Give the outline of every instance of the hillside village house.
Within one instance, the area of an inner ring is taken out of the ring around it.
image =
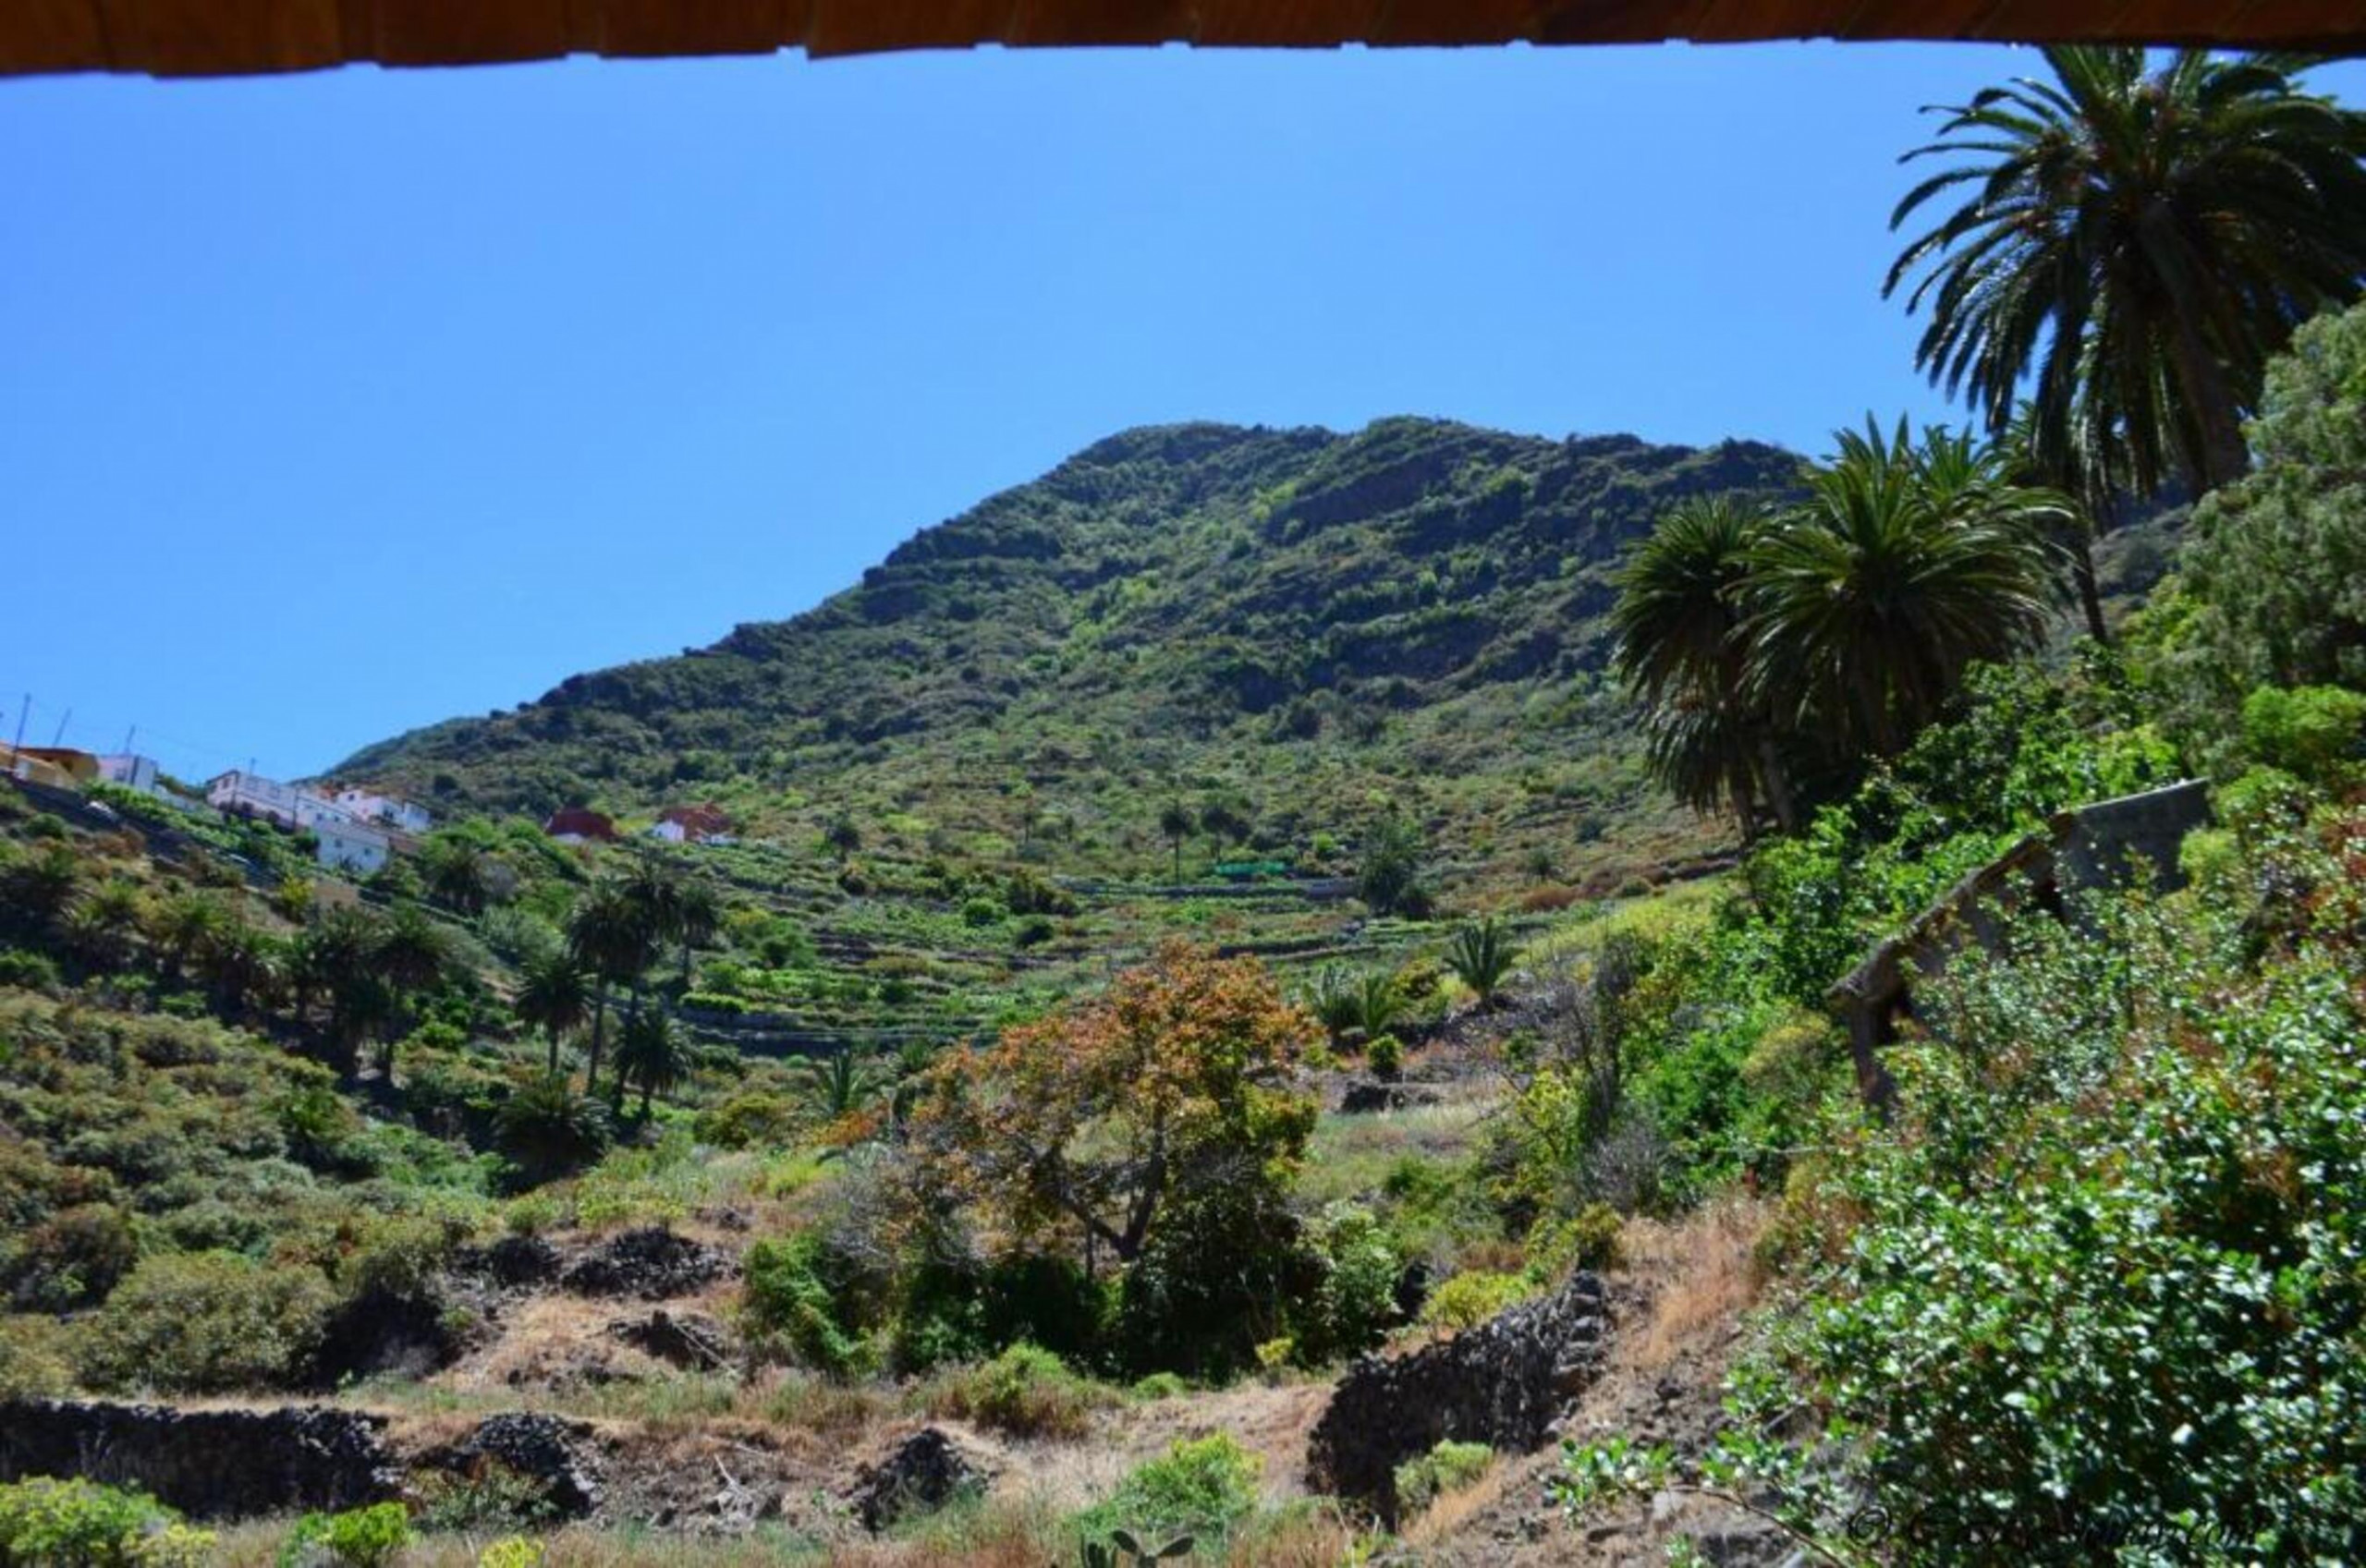
[[[316,863],[324,868],[368,875],[384,869],[391,854],[392,836],[379,827],[355,820],[323,820],[311,827],[317,841],[315,854]]]
[[[317,792],[234,769],[208,782],[207,802],[226,813],[261,817],[292,828],[316,828],[324,822],[350,823],[356,820],[355,815]]]
[[[613,820],[603,813],[581,808],[567,808],[553,813],[543,825],[545,833],[558,842],[566,844],[580,844],[593,840],[611,843],[618,837]]]
[[[113,754],[99,758],[100,776],[104,780],[141,793],[161,796],[165,794],[161,783],[160,768],[152,759],[132,754]]]
[[[384,823],[409,833],[422,833],[431,829],[433,819],[426,809],[406,800],[366,787],[356,786],[339,789],[332,798],[334,804],[348,812],[355,821]]]
[[[650,835],[670,843],[723,844],[732,842],[729,819],[716,807],[709,805],[667,808],[648,831]]]
[[[12,777],[54,788],[77,789],[98,781],[101,776],[99,760],[91,754],[71,748],[46,747],[12,747],[0,744],[0,763]]]

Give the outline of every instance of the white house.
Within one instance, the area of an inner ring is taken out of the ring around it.
[[[316,860],[322,867],[368,875],[378,871],[388,862],[391,843],[385,832],[365,823],[341,819],[324,819],[312,825],[317,841]]]
[[[333,797],[334,804],[345,810],[357,821],[384,823],[407,833],[423,833],[432,827],[432,816],[426,809],[409,802],[366,787],[348,787],[339,790]]]
[[[290,828],[316,828],[325,823],[353,824],[354,815],[327,797],[307,789],[235,769],[208,782],[207,801],[225,812],[262,817]]]
[[[242,771],[234,770],[213,778],[207,784],[207,803],[227,813],[261,816],[292,828],[298,823],[297,787]]]
[[[101,776],[105,780],[141,793],[162,796],[167,794],[161,784],[159,765],[152,759],[134,754],[113,754],[100,757]]]

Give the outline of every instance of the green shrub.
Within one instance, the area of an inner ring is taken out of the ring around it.
[[[2329,685],[2287,688],[2262,687],[2253,691],[2244,702],[2241,715],[2244,748],[2257,761],[2308,780],[2325,779],[2337,765],[2357,760],[2366,743],[2366,694]]]
[[[13,1400],[60,1397],[71,1392],[74,1382],[71,1344],[76,1330],[50,1316],[12,1316],[0,1319],[0,1404]]]
[[[1534,1294],[1535,1286],[1527,1275],[1470,1270],[1450,1278],[1431,1294],[1421,1315],[1422,1322],[1433,1327],[1454,1331],[1470,1329],[1486,1321]]]
[[[2096,899],[2075,928],[2035,912],[2014,923],[1997,954],[1960,954],[1915,1000],[1930,1032],[1892,1048],[1901,1092],[1890,1125],[1836,1124],[1837,1156],[1803,1171],[1791,1209],[1807,1228],[1805,1296],[1766,1352],[1736,1368],[1730,1422],[1699,1462],[1598,1447],[1575,1452],[1562,1494],[1569,1502],[1708,1476],[1797,1520],[1830,1519],[1834,1498],[1883,1512],[1921,1562],[2087,1561],[2140,1542],[2125,1561],[2329,1562],[2366,1561],[2366,1487],[2356,1412],[2366,1404],[2357,1333],[2366,1307],[2366,1063],[2358,976],[2366,970],[2366,906],[2345,862],[2366,839],[2366,811],[2320,808],[2313,833],[2262,834],[2227,897]],[[1771,1438],[1785,1412],[1823,1411],[1831,1425],[1793,1443]]]
[[[936,1399],[940,1412],[1019,1437],[1079,1438],[1088,1429],[1092,1412],[1116,1403],[1114,1393],[1103,1385],[1079,1376],[1051,1353],[1028,1343],[1015,1343],[990,1361],[956,1375]]]
[[[140,1492],[78,1479],[33,1478],[0,1487],[0,1568],[200,1568],[210,1557],[214,1538],[211,1533],[187,1526],[174,1512]]]
[[[1471,1486],[1483,1476],[1494,1460],[1494,1451],[1486,1444],[1443,1440],[1428,1453],[1398,1465],[1394,1472],[1394,1489],[1401,1519],[1425,1511],[1440,1495]]]
[[[1374,1076],[1384,1081],[1395,1081],[1402,1072],[1403,1046],[1394,1034],[1383,1033],[1371,1038],[1365,1048],[1367,1062]]]
[[[54,991],[62,983],[55,961],[45,954],[13,948],[0,949],[0,985],[29,990]]]
[[[1177,1441],[1162,1457],[1147,1462],[1128,1475],[1109,1499],[1077,1516],[1074,1527],[1088,1540],[1104,1539],[1120,1527],[1144,1538],[1164,1538],[1189,1533],[1201,1549],[1220,1556],[1226,1538],[1257,1510],[1261,1463],[1227,1433],[1218,1433],[1201,1440]]]
[[[1189,1393],[1190,1385],[1180,1376],[1170,1371],[1151,1373],[1140,1379],[1130,1388],[1135,1398],[1151,1402],[1181,1397]]]
[[[1607,1204],[1598,1202],[1588,1205],[1576,1214],[1559,1218],[1540,1219],[1527,1239],[1528,1277],[1546,1285],[1577,1270],[1604,1270],[1616,1266],[1621,1259],[1622,1217]]]
[[[465,1534],[516,1530],[539,1525],[551,1518],[555,1509],[543,1482],[495,1460],[482,1459],[464,1472],[433,1471],[417,1477],[412,1485],[419,1503],[413,1524],[426,1534]]]
[[[304,1267],[267,1266],[236,1254],[212,1252],[145,1258],[119,1285],[92,1321],[80,1348],[81,1378],[92,1387],[119,1390],[152,1388],[170,1392],[204,1393],[292,1386],[306,1376],[322,1339],[335,1295],[318,1271]]]
[[[276,1559],[278,1568],[385,1568],[413,1539],[409,1515],[402,1502],[389,1501],[329,1514],[305,1513],[284,1541]]]
[[[140,1247],[128,1217],[110,1204],[86,1204],[64,1209],[28,1230],[13,1246],[0,1242],[0,1285],[5,1285],[14,1305],[27,1309],[63,1312],[101,1302],[137,1263]]]
[[[1318,1365],[1372,1348],[1397,1316],[1394,1291],[1404,1264],[1377,1218],[1363,1206],[1343,1201],[1331,1204],[1308,1229],[1308,1248],[1321,1270],[1321,1280],[1292,1318],[1297,1357],[1307,1365]]]
[[[508,1536],[497,1539],[486,1545],[478,1556],[477,1568],[539,1568],[548,1550],[543,1542],[524,1536]]]
[[[692,1124],[698,1141],[728,1149],[786,1145],[792,1141],[805,1113],[800,1102],[787,1096],[751,1089],[733,1094],[720,1103],[699,1111]]]
[[[835,1376],[848,1376],[866,1368],[873,1357],[844,1297],[845,1271],[814,1234],[757,1241],[745,1256],[740,1315],[743,1326],[758,1350],[785,1353],[802,1365]]]

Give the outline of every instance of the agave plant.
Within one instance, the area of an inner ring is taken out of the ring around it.
[[[1445,961],[1458,979],[1472,991],[1482,1007],[1492,1005],[1505,979],[1508,977],[1519,954],[1506,929],[1493,916],[1482,921],[1465,925],[1457,931],[1448,947]]]
[[[1144,1563],[1181,1557],[1191,1551],[1195,1544],[1193,1537],[1188,1534],[1178,1536],[1157,1547],[1145,1547],[1131,1531],[1120,1527],[1112,1531],[1110,1544],[1088,1541],[1082,1545],[1083,1568],[1116,1568],[1126,1562]]]
[[[1304,998],[1304,1003],[1324,1028],[1334,1050],[1343,1049],[1362,1024],[1362,1001],[1360,986],[1342,965],[1333,964],[1322,967]]]

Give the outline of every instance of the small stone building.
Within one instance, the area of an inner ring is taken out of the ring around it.
[[[1895,1085],[1880,1059],[1880,1049],[1896,1038],[1899,1020],[1912,1015],[1915,989],[1941,972],[1951,956],[1967,944],[1994,948],[2010,917],[2027,901],[2065,918],[2071,915],[2070,894],[2116,883],[2140,868],[2156,890],[2180,886],[2179,849],[2186,833],[2210,820],[2206,784],[2189,781],[2059,812],[2046,825],[1959,882],[1898,933],[1876,945],[1857,967],[1830,990],[1826,998],[1847,1025],[1860,1090],[1870,1105],[1884,1106],[1894,1098]]]

